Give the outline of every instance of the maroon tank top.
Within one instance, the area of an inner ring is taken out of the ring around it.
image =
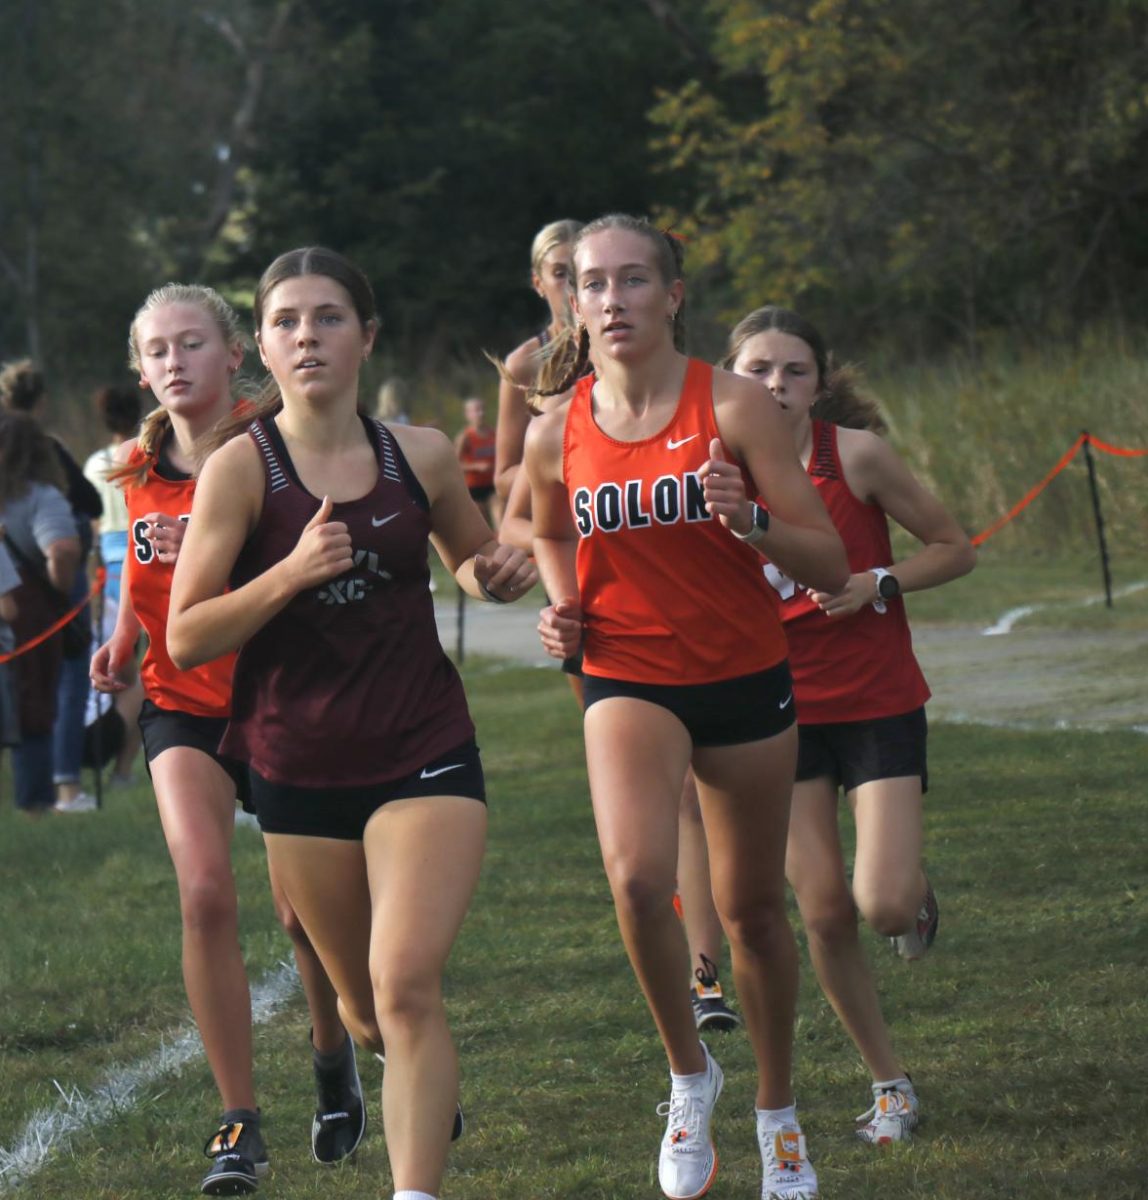
[[[235,670],[232,716],[220,748],[272,782],[315,788],[366,785],[397,780],[475,735],[460,679],[438,640],[429,585],[428,538],[431,529],[427,497],[386,426],[363,418],[380,466],[372,491],[358,500],[334,504],[331,519],[347,523],[356,565],[341,576],[299,593],[241,648]],[[255,420],[247,430],[264,458],[266,477],[262,514],[232,570],[231,587],[238,588],[287,556],[321,503],[301,484],[274,421]]]

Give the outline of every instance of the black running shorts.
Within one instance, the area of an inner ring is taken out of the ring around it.
[[[796,778],[799,782],[828,776],[847,792],[865,783],[885,779],[920,776],[923,793],[929,788],[926,757],[927,725],[925,709],[922,707],[905,714],[859,721],[799,726],[799,748]]]
[[[783,732],[794,724],[795,718],[791,677],[787,659],[778,664],[758,673],[705,684],[683,685],[656,685],[630,682],[586,674],[583,678],[585,710],[598,701],[613,697],[627,697],[642,700],[666,708],[682,722],[696,747],[736,745],[767,739]]]
[[[189,747],[200,751],[212,758],[235,782],[237,798],[246,812],[254,812],[251,802],[247,769],[245,764],[220,754],[218,747],[228,722],[227,718],[206,717],[175,710],[163,710],[146,698],[141,707],[139,721],[146,764],[150,778],[150,763],[163,751],[176,747]]]
[[[259,823],[264,833],[283,834],[361,841],[369,819],[379,808],[390,801],[425,796],[460,796],[486,803],[485,786],[479,749],[473,738],[439,756],[402,779],[361,786],[321,788],[302,787],[269,781],[251,770],[251,790]]]

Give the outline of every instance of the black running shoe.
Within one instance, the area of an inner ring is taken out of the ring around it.
[[[213,1162],[202,1182],[201,1191],[204,1195],[217,1196],[244,1195],[257,1191],[260,1179],[269,1171],[269,1159],[257,1120],[224,1120],[218,1131],[209,1139],[204,1148],[205,1155]]]
[[[696,1025],[699,1031],[708,1029],[726,1031],[737,1028],[740,1024],[740,1019],[724,1000],[722,989],[717,977],[717,966],[704,955],[699,955],[702,965],[694,971],[696,982],[691,989],[691,999]]]
[[[352,1039],[347,1037],[341,1062],[328,1070],[314,1064],[317,1099],[311,1134],[312,1151],[316,1162],[333,1165],[354,1153],[363,1137],[366,1125],[366,1113]]]

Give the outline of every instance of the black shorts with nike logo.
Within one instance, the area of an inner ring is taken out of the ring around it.
[[[583,673],[584,708],[611,697],[625,697],[642,700],[667,709],[682,722],[696,747],[737,745],[767,739],[783,732],[795,723],[796,718],[791,675],[787,659],[774,666],[752,674],[704,684],[664,685],[631,682]]]
[[[401,779],[363,786],[319,788],[301,787],[269,781],[251,769],[251,794],[261,829],[265,833],[320,837],[360,841],[371,816],[389,801],[428,796],[458,796],[486,803],[485,784],[479,749],[473,737]]]

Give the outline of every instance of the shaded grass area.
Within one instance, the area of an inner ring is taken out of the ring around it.
[[[1017,733],[939,726],[932,732],[927,854],[942,908],[940,939],[932,956],[910,968],[869,938],[879,984],[900,1053],[922,1092],[927,1119],[915,1144],[878,1155],[852,1138],[852,1117],[868,1105],[866,1074],[805,967],[799,1009],[796,1082],[803,1120],[827,1197],[1131,1197],[1143,1195],[1148,933],[1143,879],[1145,738],[1130,734]],[[606,1199],[656,1196],[657,1104],[666,1097],[665,1064],[618,939],[586,794],[577,713],[557,672],[510,669],[477,659],[466,671],[489,777],[492,831],[481,887],[448,969],[448,1002],[462,1063],[467,1132],[453,1154],[443,1196]],[[0,1146],[9,1146],[33,1108],[58,1100],[52,1080],[89,1089],[110,1066],[144,1057],[187,1019],[178,967],[178,920],[174,885],[151,802],[143,788],[112,796],[104,814],[28,824],[7,810],[0,814],[0,903],[8,919],[0,948]],[[146,1091],[131,1112],[72,1141],[19,1192],[46,1200],[158,1200],[195,1195],[218,1102],[202,1060]],[[281,1017],[256,1031],[257,1073],[274,1165],[262,1194],[295,1199],[390,1196],[376,1090],[382,1068],[369,1058],[361,1064],[371,1103],[371,1132],[354,1165],[331,1172],[311,1164],[307,1137],[311,1108],[306,1015],[298,998]],[[756,1197],[761,1174],[752,1130],[753,1068],[744,1033],[711,1040],[728,1076],[715,1127],[723,1165],[711,1197]],[[289,953],[271,912],[259,838],[241,829],[235,843],[246,944],[253,975],[262,975]]]

